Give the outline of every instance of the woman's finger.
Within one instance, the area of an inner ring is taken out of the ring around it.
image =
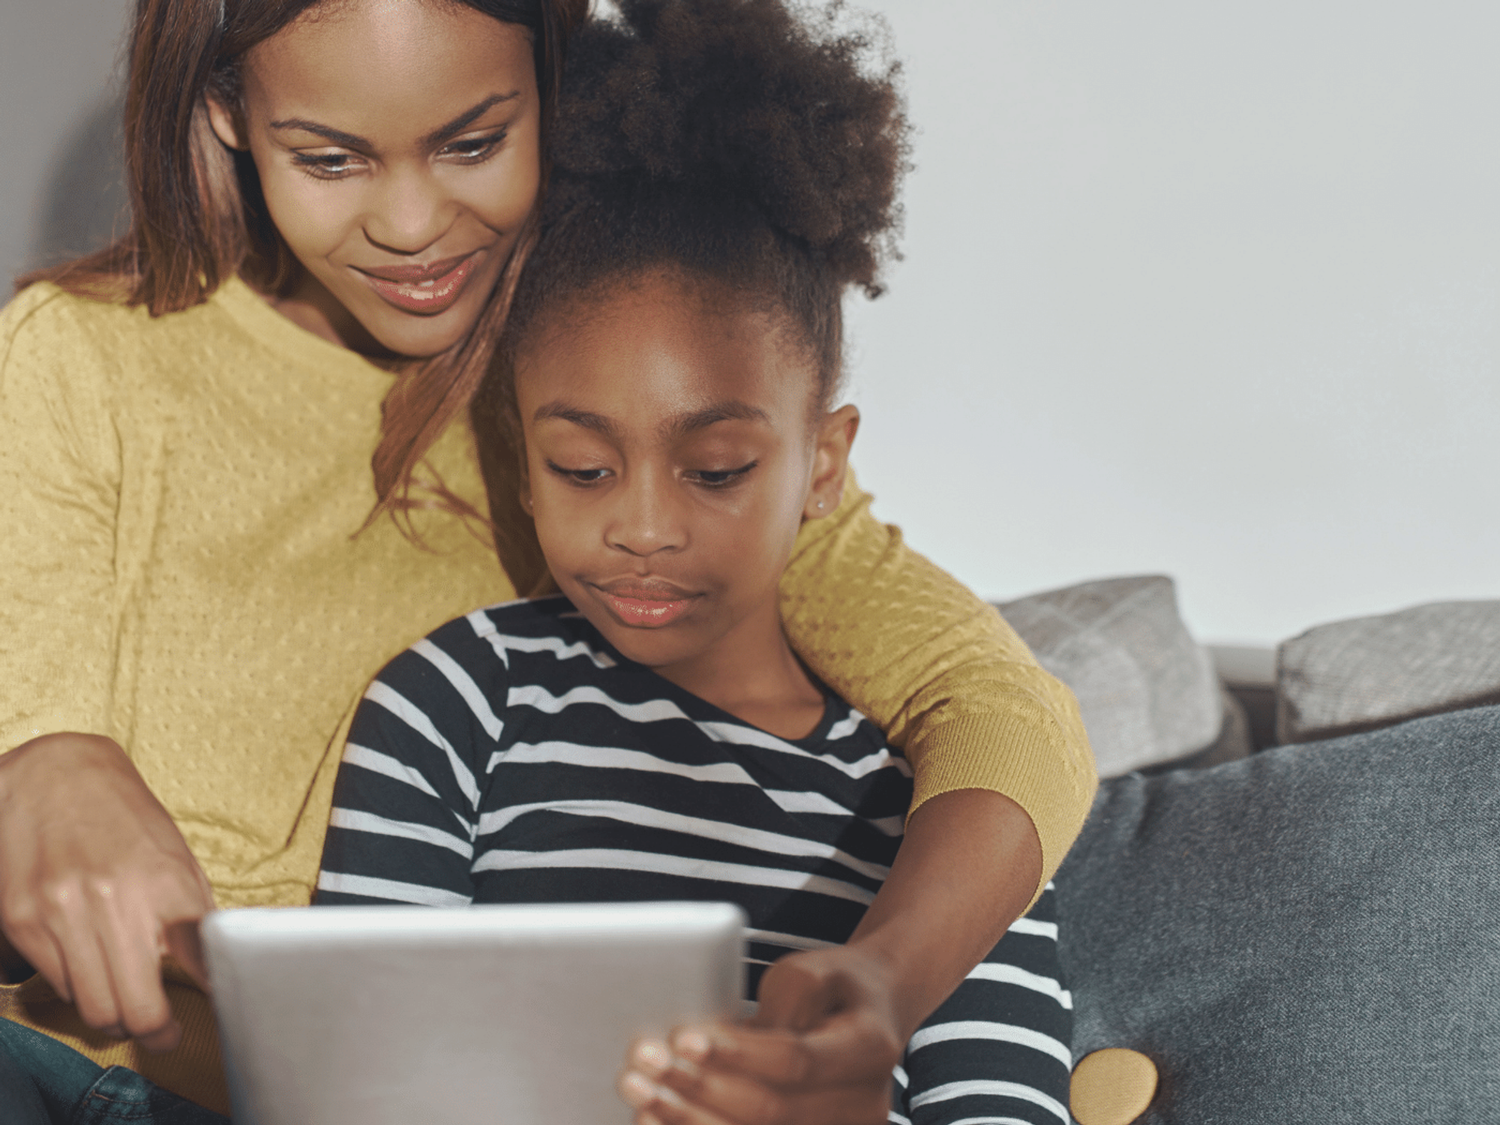
[[[159,925],[144,904],[129,907],[114,901],[99,906],[103,953],[119,1008],[121,1024],[128,1035],[138,1038],[149,1050],[166,1050],[175,1046],[180,1036],[167,999],[161,978]]]

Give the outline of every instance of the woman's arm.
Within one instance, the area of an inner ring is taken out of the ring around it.
[[[195,968],[191,937],[178,923],[192,923],[213,905],[208,884],[179,832],[113,737],[113,676],[117,660],[117,582],[138,580],[115,554],[120,487],[119,441],[107,404],[109,357],[68,311],[84,304],[38,285],[22,294],[0,314],[0,536],[0,915],[0,930],[21,957],[39,970],[90,1026],[140,1038],[149,1047],[170,1047],[178,1036],[160,979],[160,957],[169,950]]]
[[[849,478],[837,511],[830,517],[805,523],[781,585],[781,611],[792,647],[821,679],[878,725],[910,761],[916,774],[912,812],[937,794],[958,789],[987,789],[1007,796],[1026,812],[1038,837],[1042,863],[1026,901],[1034,901],[1061,862],[1086,817],[1098,779],[1073,693],[1043,669],[997,611],[906,545],[898,529],[878,523],[869,512],[870,498]]]

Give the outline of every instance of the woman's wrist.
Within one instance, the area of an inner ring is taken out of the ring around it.
[[[955,790],[929,799],[912,815],[902,847],[885,883],[846,947],[866,961],[887,983],[901,1031],[908,1037],[986,955],[1032,899],[1041,868],[1041,844],[1027,814],[1009,798],[989,790]]]

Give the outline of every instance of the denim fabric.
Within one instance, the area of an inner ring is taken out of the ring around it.
[[[60,1042],[7,1020],[0,1019],[0,1123],[13,1125],[228,1125],[228,1119],[160,1088],[133,1071],[123,1067],[103,1068]]]
[[[1500,1121],[1500,708],[1488,707],[1421,719],[1369,733],[1273,750],[1205,771],[1122,777],[1104,783],[1084,833],[1058,876],[1061,958],[1075,997],[1075,1057],[1108,1046],[1136,1048],[1158,1063],[1162,1090],[1144,1119],[1149,1125],[1455,1123]]]

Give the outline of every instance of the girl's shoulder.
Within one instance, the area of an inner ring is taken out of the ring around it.
[[[600,636],[564,596],[516,600],[480,608],[439,627],[392,662],[380,678],[389,683],[397,679],[438,677],[464,693],[471,682],[485,695],[492,695],[504,685],[541,682],[576,681],[581,675],[615,667],[617,662]]]

